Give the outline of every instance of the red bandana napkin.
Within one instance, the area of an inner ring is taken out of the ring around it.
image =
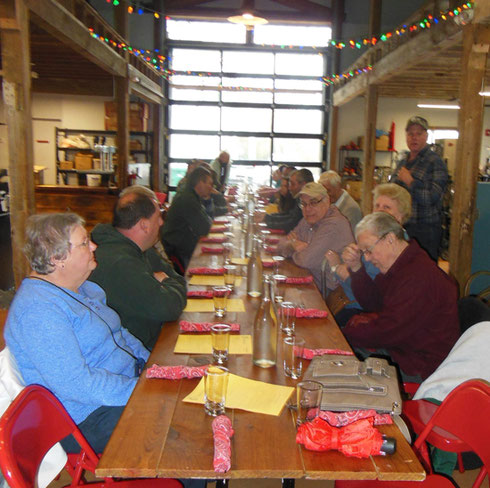
[[[313,276],[308,276],[304,277],[287,277],[286,282],[286,284],[293,284],[297,285],[302,284],[309,284],[313,282]]]
[[[272,235],[273,234],[280,235],[284,235],[287,233],[284,230],[280,229],[269,229]]]
[[[213,254],[221,254],[224,252],[224,248],[222,247],[207,247],[203,246],[201,247],[201,251],[202,253]]]
[[[193,275],[223,275],[225,271],[223,267],[219,268],[197,267],[195,268],[189,268],[188,270],[188,274]]]
[[[393,424],[393,420],[390,414],[378,414],[375,409],[361,410],[355,410],[343,412],[320,411],[319,413],[317,408],[308,410],[308,420],[318,416],[329,423],[331,425],[335,427],[342,427],[361,419],[372,418],[374,425],[389,425]]]
[[[346,355],[354,355],[354,353],[353,352],[337,349],[312,349],[304,348],[303,350],[303,354],[300,356],[304,359],[310,360],[315,356],[320,356],[325,354]]]
[[[190,298],[211,298],[214,296],[213,295],[212,291],[202,290],[196,291],[198,290],[190,290],[188,291],[187,292],[187,297]]]
[[[265,253],[269,254],[273,254],[276,255],[277,253],[277,247],[269,246],[264,246],[264,249]]]
[[[214,446],[214,452],[213,467],[215,471],[221,473],[227,472],[231,466],[231,443],[230,439],[234,433],[231,421],[226,415],[220,415],[215,418],[212,423]]]
[[[227,241],[228,240],[227,237],[202,237],[201,240],[201,242],[206,243],[223,243]]]
[[[269,244],[273,245],[278,244],[280,240],[279,238],[267,237],[266,236],[265,241],[268,245]]]
[[[328,316],[328,312],[324,310],[321,310],[313,308],[296,308],[295,312],[296,318],[324,318]]]
[[[153,378],[168,379],[172,380],[186,378],[199,378],[205,375],[206,368],[209,366],[207,365],[195,367],[185,366],[161,366],[154,364],[146,370],[146,378]]]
[[[215,325],[215,323],[205,322],[201,323],[195,322],[181,321],[179,322],[180,332],[207,332],[211,330],[211,326]],[[231,329],[232,332],[240,332],[240,325],[237,323],[230,323]]]
[[[216,219],[213,221],[213,225],[221,225],[230,223],[231,222],[227,219]]]
[[[272,261],[263,261],[262,264],[264,268],[272,268],[274,266],[274,262]]]
[[[227,227],[223,226],[213,226],[210,231],[212,233],[219,233],[227,231]]]

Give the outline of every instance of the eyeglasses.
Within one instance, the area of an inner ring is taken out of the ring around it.
[[[90,246],[89,245],[91,241],[89,237],[87,237],[82,243],[78,244],[74,244],[70,242],[71,248],[84,247]]]
[[[374,249],[379,242],[386,237],[387,234],[385,234],[380,237],[379,237],[375,243],[364,250],[360,250],[361,255],[364,256],[370,256],[372,253]]]
[[[312,200],[309,202],[307,202],[300,200],[299,205],[301,209],[304,209],[308,207],[314,208],[325,199],[323,198],[322,198],[318,200]]]

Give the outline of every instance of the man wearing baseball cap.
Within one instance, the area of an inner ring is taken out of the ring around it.
[[[326,189],[320,183],[308,182],[298,193],[299,205],[302,210],[303,217],[296,226],[278,246],[278,252],[286,257],[291,257],[296,265],[308,269],[313,276],[316,285],[323,295],[337,286],[337,281],[334,274],[322,277],[322,264],[326,252],[330,249],[340,254],[346,245],[354,243],[354,239],[349,221],[340,212],[336,206],[331,205]]]
[[[396,169],[392,175],[391,181],[404,187],[410,192],[412,199],[412,215],[404,227],[410,237],[416,239],[422,248],[426,250],[433,260],[437,261],[442,231],[442,202],[449,178],[446,165],[438,155],[432,151],[427,143],[429,125],[426,119],[419,116],[413,116],[406,123],[406,142],[409,150],[398,164]]]

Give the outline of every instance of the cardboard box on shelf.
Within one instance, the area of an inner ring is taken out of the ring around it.
[[[389,136],[387,135],[381,135],[380,137],[376,138],[376,145],[375,149],[378,151],[388,151],[389,149]],[[358,145],[360,149],[364,149],[364,136],[359,136],[358,141]]]
[[[129,146],[130,150],[134,151],[138,151],[142,150],[143,146],[141,142],[142,141],[136,140],[138,139],[134,139],[130,141]]]
[[[72,161],[60,161],[59,164],[59,169],[62,170],[69,170],[73,169],[74,165],[74,162]]]
[[[133,132],[144,132],[148,131],[148,119],[137,116],[130,115],[129,120],[129,130]],[[117,131],[117,116],[107,116],[106,114],[105,121],[105,130],[110,131]]]
[[[74,160],[75,164],[75,169],[80,170],[85,170],[92,169],[92,165],[93,155],[90,154],[78,153],[75,156]]]

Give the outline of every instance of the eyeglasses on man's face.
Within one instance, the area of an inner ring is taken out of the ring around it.
[[[304,201],[305,200],[300,200],[299,205],[301,209],[304,209],[308,207],[314,208],[321,203],[324,199],[325,198],[320,198],[322,199],[313,199],[308,202]]]
[[[381,240],[385,238],[387,234],[384,234],[376,240],[376,242],[367,248],[363,250],[361,248],[360,251],[361,255],[365,257],[368,256],[372,255],[372,253],[374,249],[378,244]]]

